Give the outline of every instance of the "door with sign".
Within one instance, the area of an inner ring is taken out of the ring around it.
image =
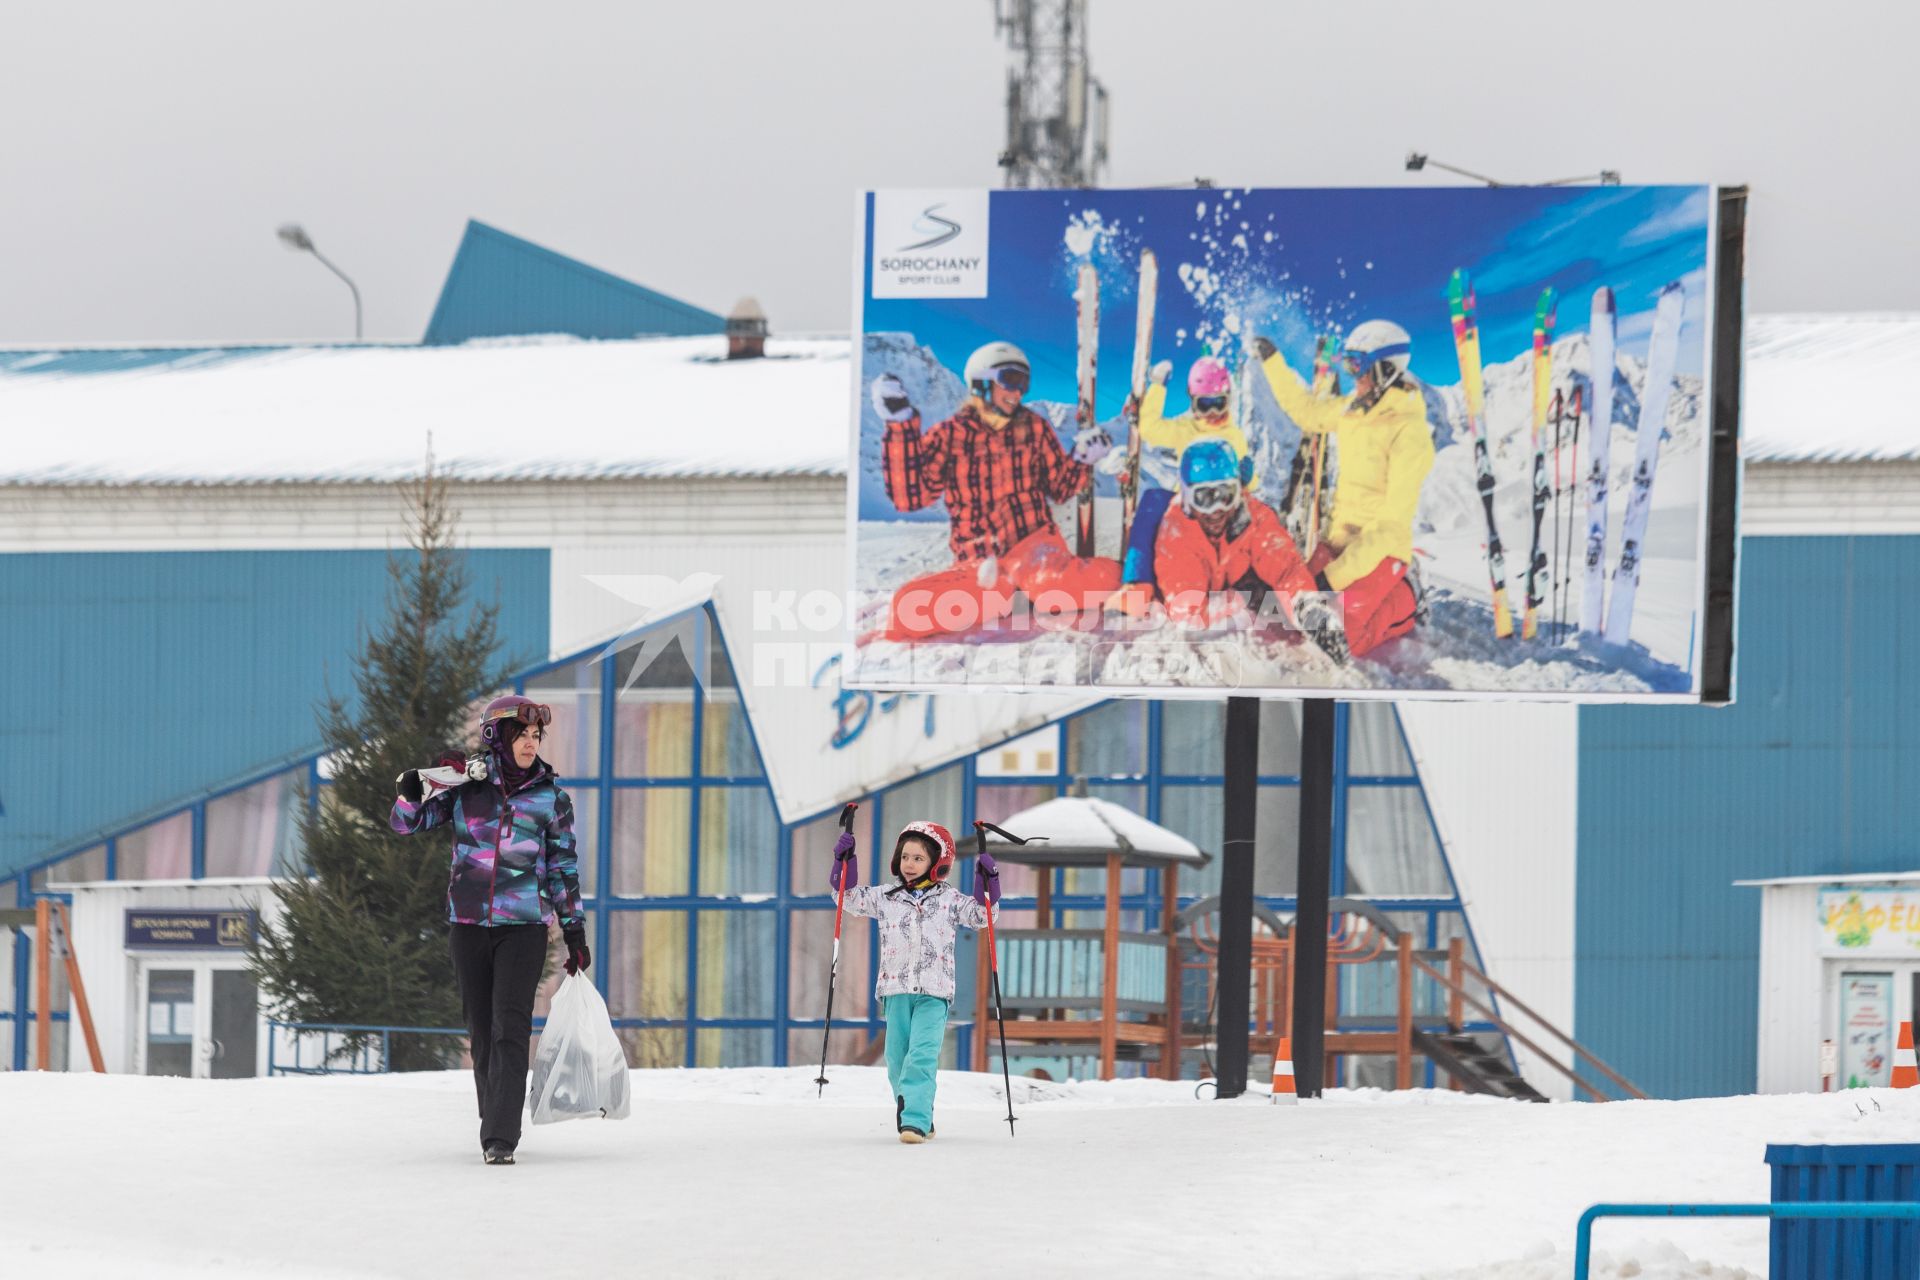
[[[140,964],[137,1005],[140,1022],[135,1037],[135,1071],[139,1074],[221,1079],[253,1077],[259,1074],[259,1000],[254,980],[238,961],[209,962],[157,957]]]
[[[1893,974],[1844,972],[1840,976],[1840,1010],[1841,1018],[1840,1071],[1842,1088],[1885,1086],[1890,1082],[1893,1053]]]

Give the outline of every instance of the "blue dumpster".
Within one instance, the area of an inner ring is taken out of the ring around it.
[[[1777,1219],[1771,1224],[1770,1276],[1776,1280],[1911,1280],[1920,1277],[1920,1222]],[[1920,1144],[1799,1145],[1768,1144],[1765,1157],[1771,1171],[1771,1198],[1774,1204],[1817,1202],[1883,1202],[1920,1200]]]

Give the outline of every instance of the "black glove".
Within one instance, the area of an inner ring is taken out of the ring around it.
[[[397,794],[402,798],[413,804],[419,804],[424,796],[424,787],[418,770],[410,769],[398,775],[396,780]]]
[[[1267,337],[1263,335],[1254,337],[1252,345],[1256,357],[1263,362],[1271,358],[1277,351],[1275,344]]]
[[[573,975],[587,971],[591,965],[591,957],[583,924],[564,925],[562,931],[568,955],[564,967],[567,974]]]

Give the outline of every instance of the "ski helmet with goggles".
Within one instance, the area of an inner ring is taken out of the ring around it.
[[[1393,385],[1403,376],[1410,362],[1410,335],[1403,327],[1390,321],[1377,319],[1364,322],[1352,329],[1341,352],[1341,360],[1347,371],[1355,377],[1371,372],[1377,385],[1382,388]]]
[[[1203,413],[1219,413],[1225,411],[1231,388],[1231,376],[1224,362],[1213,356],[1204,356],[1194,362],[1190,369],[1187,381],[1187,390],[1196,410]]]
[[[984,400],[988,399],[992,386],[997,385],[1024,394],[1030,385],[1031,375],[1030,365],[1023,351],[1012,343],[997,341],[982,345],[972,353],[966,362],[964,376],[969,390]]]
[[[1187,446],[1180,458],[1180,480],[1183,505],[1193,514],[1205,514],[1232,509],[1240,503],[1242,490],[1241,465],[1231,445],[1221,440],[1199,440]]]
[[[901,876],[901,855],[907,838],[917,836],[933,843],[935,849],[927,876],[934,881],[944,880],[951,868],[956,856],[956,847],[950,831],[940,824],[924,821],[907,823],[898,836],[891,864],[892,874],[897,878]]]
[[[503,727],[509,723],[543,728],[552,722],[551,708],[520,695],[504,695],[488,703],[481,716],[481,739],[488,745],[503,745],[512,739],[502,734]]]

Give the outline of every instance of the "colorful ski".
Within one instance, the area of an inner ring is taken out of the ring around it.
[[[1456,269],[1449,283],[1449,304],[1476,471],[1476,486],[1483,503],[1488,527],[1487,552],[1496,637],[1505,638],[1512,636],[1513,622],[1505,582],[1503,548],[1498,534],[1494,506],[1495,482],[1487,442],[1482,371],[1473,292],[1465,269]]]
[[[1555,318],[1555,293],[1550,286],[1542,291],[1537,302],[1533,333],[1532,382],[1532,437],[1533,453],[1532,476],[1532,540],[1526,580],[1522,639],[1533,639],[1537,635],[1539,606],[1544,602],[1545,580],[1551,576],[1548,558],[1541,541],[1541,530],[1549,496],[1545,456],[1545,445],[1550,408],[1552,368],[1551,344]]]
[[[1130,536],[1138,496],[1142,443],[1138,419],[1138,407],[1146,392],[1151,356],[1151,339],[1157,291],[1157,260],[1152,250],[1146,249],[1141,252],[1138,280],[1136,330],[1132,372],[1132,411],[1129,416],[1127,454],[1121,489],[1123,511],[1121,545],[1124,549]]]
[[[1619,564],[1614,575],[1604,634],[1607,643],[1627,645],[1643,556],[1642,547],[1649,519],[1651,494],[1666,418],[1677,355],[1679,333],[1684,317],[1684,291],[1678,281],[1665,286],[1659,294],[1650,344],[1646,381],[1641,392],[1641,409],[1636,431],[1635,463],[1622,528],[1622,547]]]
[[[1608,517],[1609,449],[1612,433],[1612,414],[1615,367],[1616,307],[1612,288],[1603,286],[1593,295],[1590,333],[1591,367],[1589,378],[1592,422],[1590,467],[1587,479],[1587,529],[1584,584],[1579,625],[1582,632],[1599,636],[1604,626],[1606,592],[1604,562]]]
[[[1077,318],[1077,376],[1078,398],[1076,418],[1076,433],[1097,425],[1095,387],[1099,314],[1099,286],[1097,269],[1090,263],[1080,265],[1075,295]],[[1095,472],[1089,468],[1078,496],[1076,554],[1082,558],[1095,555]]]

